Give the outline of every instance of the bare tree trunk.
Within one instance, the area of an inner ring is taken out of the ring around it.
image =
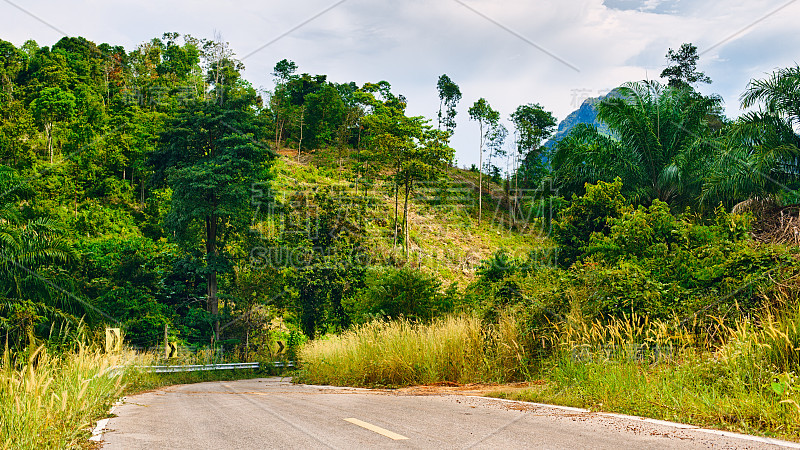
[[[516,219],[519,212],[519,196],[518,177],[518,173],[520,165],[519,159],[519,155],[516,151],[514,154],[514,207],[513,224],[516,225]]]
[[[440,106],[438,112],[438,117],[437,130],[440,131],[441,131],[441,125],[442,111],[444,100],[444,98],[441,98],[440,101]]]
[[[53,164],[53,156],[52,133],[52,123],[48,122],[45,125],[45,130],[49,156],[50,164]]]
[[[483,149],[482,151],[484,141],[483,128],[483,123],[481,120],[480,125],[480,135],[479,158],[479,168],[478,166],[479,172],[479,223],[482,219],[482,159]]]
[[[357,142],[356,147],[357,157],[357,161],[360,162],[360,147],[361,131],[362,127],[359,123],[359,128]],[[361,172],[359,169],[358,175],[356,181],[356,197],[358,194],[358,189],[361,178]],[[364,195],[366,199],[366,192],[364,192]]]
[[[300,157],[302,141],[303,137],[304,113],[304,106],[301,107],[300,128],[300,139],[299,139],[297,156],[298,162],[300,158]]]
[[[276,116],[276,121],[275,142],[275,151],[277,152],[279,149],[280,129],[281,128],[280,121],[280,117],[277,113]]]
[[[406,259],[408,259],[409,255],[409,241],[410,237],[409,235],[408,212],[408,203],[412,180],[407,180],[405,189],[404,208],[403,224],[404,228],[404,239]]]
[[[395,178],[395,204],[394,227],[394,233],[393,248],[395,248],[397,244],[398,232],[398,206],[399,186]]]

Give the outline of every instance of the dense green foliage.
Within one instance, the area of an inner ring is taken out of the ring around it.
[[[452,79],[442,83],[444,132],[433,128],[424,118],[405,116],[406,98],[392,92],[389,83],[331,83],[325,75],[296,74],[297,64],[284,59],[274,66],[275,90],[259,93],[239,75],[244,66],[225,42],[167,33],[130,51],[106,44],[97,45],[83,38],[65,38],[49,48],[30,41],[19,48],[0,40],[0,213],[2,265],[0,325],[9,347],[20,348],[43,339],[60,340],[81,322],[93,327],[121,326],[130,345],[150,348],[163,340],[165,326],[171,339],[190,345],[257,345],[270,347],[270,339],[304,333],[311,337],[348,326],[351,321],[341,302],[361,291],[370,262],[362,245],[365,237],[363,208],[371,201],[357,194],[379,181],[394,194],[395,215],[386,228],[393,231],[395,245],[409,241],[408,207],[418,185],[438,179],[454,153],[448,145],[460,91]],[[274,198],[270,186],[270,164],[277,151],[288,146],[299,152],[325,148],[352,171],[340,171],[356,182],[356,195],[346,189]],[[280,317],[289,329],[276,333],[266,331]],[[289,258],[262,257],[278,250]],[[280,227],[276,233],[266,231],[271,225]]]

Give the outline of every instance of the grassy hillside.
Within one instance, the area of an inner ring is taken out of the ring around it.
[[[512,224],[503,187],[491,182],[487,191],[484,180],[483,219],[478,222],[478,173],[456,168],[448,168],[439,180],[417,187],[409,202],[410,243],[407,264],[437,276],[447,283],[456,282],[461,288],[474,279],[477,265],[501,248],[514,255],[523,256],[546,243],[539,222]],[[340,192],[339,201],[348,202],[354,199],[367,199],[366,225],[367,243],[375,263],[405,260],[405,252],[399,243],[394,245],[394,225],[395,203],[391,183],[376,178],[367,183],[357,177],[352,170],[357,161],[348,154],[340,163],[334,150],[297,155],[295,150],[283,150],[273,167],[273,188],[276,202],[285,204],[298,192],[313,192],[322,188],[332,188]],[[402,195],[397,213],[402,216]]]

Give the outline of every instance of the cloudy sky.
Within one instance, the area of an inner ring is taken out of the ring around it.
[[[657,78],[664,66],[667,48],[677,48],[684,42],[693,42],[701,53],[699,68],[714,80],[713,85],[701,87],[702,92],[722,94],[729,117],[739,115],[738,98],[750,79],[799,62],[800,36],[796,26],[800,15],[800,0],[771,0],[752,1],[704,0],[315,0],[276,1],[254,0],[222,1],[88,0],[80,1],[0,0],[0,38],[18,45],[31,38],[41,45],[52,45],[65,34],[132,48],[169,30],[211,39],[218,31],[246,64],[245,77],[258,87],[272,88],[270,72],[277,61],[287,58],[296,62],[301,72],[329,75],[329,81],[345,82],[390,81],[394,91],[409,98],[409,113],[434,118],[438,107],[436,80],[445,72],[460,86],[463,94],[454,141],[459,165],[477,162],[478,127],[468,121],[467,108],[481,96],[506,117],[520,104],[538,102],[562,120],[588,96],[597,96],[626,81]]]

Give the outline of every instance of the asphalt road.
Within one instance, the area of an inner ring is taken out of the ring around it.
[[[106,424],[103,449],[154,449],[375,448],[558,448],[562,449],[679,448],[780,448],[767,443],[714,434],[696,429],[684,429],[641,420],[538,405],[459,395],[409,395],[405,393],[290,384],[287,379],[266,378],[229,382],[214,382],[175,386],[130,397],[113,411],[117,415]]]

